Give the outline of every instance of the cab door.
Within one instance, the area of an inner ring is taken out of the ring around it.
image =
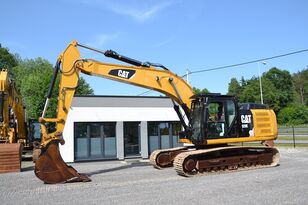
[[[218,98],[219,97],[209,100],[209,101],[206,107],[206,121],[205,126],[206,134],[206,138],[209,139],[217,139],[224,138],[233,137],[236,135],[234,127],[236,126],[236,104],[235,100],[231,97],[224,97]]]

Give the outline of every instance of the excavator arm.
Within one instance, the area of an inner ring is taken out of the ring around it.
[[[26,143],[26,135],[25,116],[25,112],[23,103],[16,89],[14,84],[9,77],[8,71],[4,69],[0,71],[0,90],[1,112],[0,116],[1,126],[1,137],[4,141],[6,137],[10,143],[14,143],[18,142],[24,144]]]
[[[72,181],[89,181],[90,179],[86,176],[78,173],[73,168],[66,165],[60,155],[58,149],[58,143],[64,144],[64,140],[62,134],[70,107],[78,84],[80,73],[97,76],[154,90],[163,93],[172,99],[176,110],[186,132],[188,132],[189,127],[185,122],[184,118],[179,110],[178,105],[180,105],[185,113],[186,117],[190,117],[191,99],[194,94],[192,88],[180,77],[170,71],[165,67],[159,64],[155,64],[147,62],[145,63],[120,55],[115,52],[110,50],[106,51],[102,51],[80,44],[73,40],[58,58],[48,93],[42,116],[39,120],[41,124],[42,139],[41,144],[42,150],[42,154],[36,163],[35,174],[46,183],[54,183]],[[89,49],[100,53],[104,55],[132,65],[121,65],[101,62],[93,59],[85,59],[81,57],[78,47]],[[57,114],[56,118],[45,118],[45,114],[48,107],[48,102],[52,95],[52,92],[57,76],[60,72],[60,83],[59,88]],[[45,125],[46,122],[56,122],[56,131],[49,134]]]
[[[13,90],[14,94],[13,93],[14,98],[12,104],[12,108],[16,117],[17,123],[17,128],[18,142],[24,144],[24,145],[26,144],[27,134],[25,116],[25,109],[23,103],[16,90],[15,89]]]

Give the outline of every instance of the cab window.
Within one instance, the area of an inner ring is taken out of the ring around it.
[[[213,102],[208,105],[208,118],[207,129],[208,133],[207,134],[208,138],[219,138],[224,136],[225,132],[225,111],[223,102]]]

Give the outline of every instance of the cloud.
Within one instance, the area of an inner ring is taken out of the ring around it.
[[[127,16],[139,22],[144,22],[157,16],[159,12],[160,12],[166,8],[169,7],[174,4],[174,1],[165,1],[156,3],[154,0],[155,4],[145,4],[146,1],[141,1],[129,0],[125,1],[125,3],[117,1],[112,0],[100,1],[82,0],[82,3],[87,5],[99,7],[105,10],[109,10],[115,13],[120,15]]]
[[[168,44],[174,40],[172,39],[168,39],[157,43],[153,45],[153,47],[158,48],[162,47]]]
[[[87,43],[88,45],[96,47],[102,47],[109,43],[109,42],[114,40],[118,38],[120,34],[118,33],[114,33],[112,34],[104,34],[96,35],[93,40],[93,41]]]
[[[146,8],[140,8],[132,6],[126,8],[121,5],[117,4],[110,4],[110,9],[114,12],[121,15],[125,15],[130,17],[138,21],[143,22],[148,20],[152,18],[156,15],[162,10],[171,5],[171,2],[162,2],[155,5],[152,5]]]

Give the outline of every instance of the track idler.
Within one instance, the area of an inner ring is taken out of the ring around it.
[[[153,166],[154,167],[158,169],[161,169],[173,166],[173,162],[175,157],[179,154],[187,151],[187,148],[185,147],[177,147],[179,148],[174,148],[158,150],[153,151],[150,156],[150,162]]]
[[[35,169],[34,171],[36,176],[45,183],[50,184],[60,183],[77,182],[88,182],[92,180],[87,176],[87,175],[79,173],[71,166],[68,166],[63,160],[60,154],[58,145],[58,141],[52,141],[45,147],[47,148],[43,148],[41,154],[35,163]]]

